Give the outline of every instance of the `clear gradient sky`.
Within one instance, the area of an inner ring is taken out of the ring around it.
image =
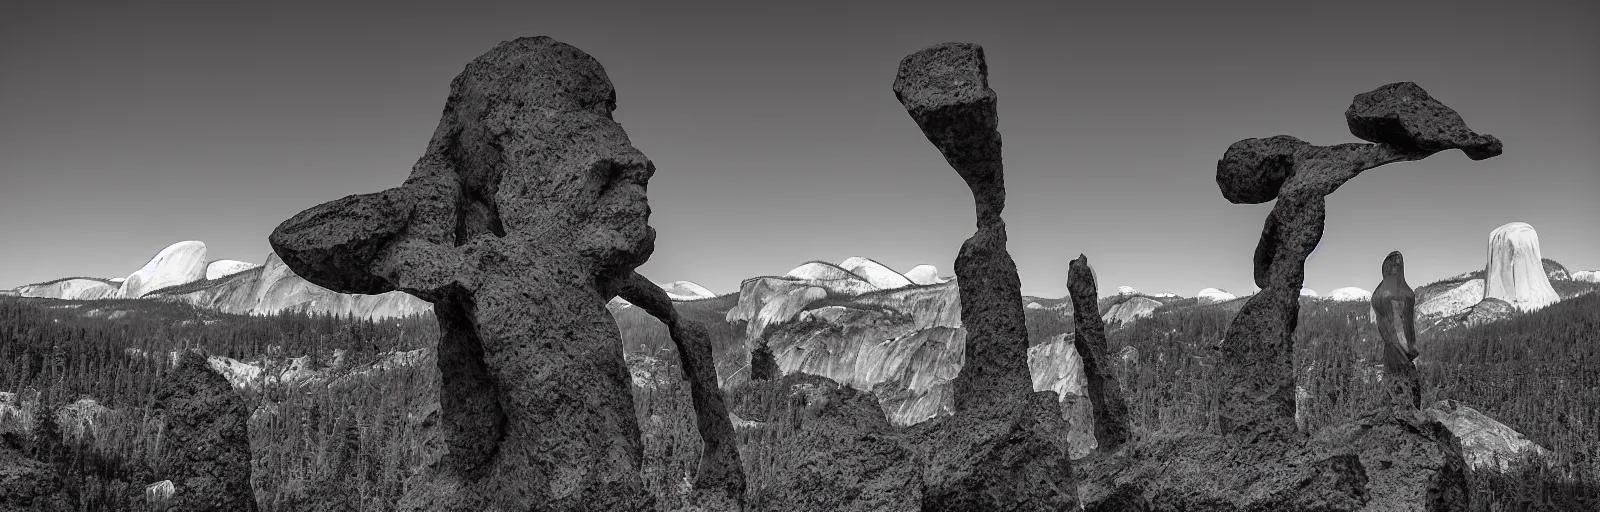
[[[642,273],[657,281],[692,280],[720,293],[735,292],[742,278],[783,273],[805,261],[868,256],[902,271],[929,262],[949,276],[960,244],[975,229],[971,194],[896,101],[890,88],[900,58],[930,44],[965,40],[985,47],[1004,140],[1010,244],[1027,295],[1062,297],[1069,259],[1087,253],[1107,295],[1121,285],[1188,296],[1207,286],[1249,294],[1252,250],[1270,205],[1230,205],[1214,183],[1215,161],[1237,139],[1289,134],[1320,145],[1353,142],[1341,115],[1354,95],[1394,81],[1414,81],[1463,115],[1471,127],[1505,141],[1504,156],[1473,163],[1458,151],[1367,172],[1330,197],[1328,229],[1308,265],[1307,285],[1323,293],[1345,286],[1374,287],[1387,252],[1404,250],[1413,286],[1484,266],[1487,234],[1508,221],[1530,222],[1539,233],[1545,255],[1576,269],[1600,269],[1600,7],[1590,1],[1402,2],[992,2],[431,2],[0,2],[0,288],[76,275],[124,277],[172,241],[204,240],[212,258],[264,262],[270,230],[304,208],[350,194],[379,191],[403,181],[438,122],[451,79],[472,59],[504,40],[546,34],[599,59],[619,91],[617,118],[659,169],[649,189],[659,244]]]

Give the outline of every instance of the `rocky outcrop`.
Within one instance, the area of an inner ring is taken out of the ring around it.
[[[655,233],[649,226],[646,185],[655,168],[612,117],[617,96],[601,64],[580,50],[544,36],[504,42],[469,63],[453,82],[439,126],[405,184],[381,192],[350,196],[311,208],[280,224],[268,241],[292,271],[314,284],[343,293],[373,294],[402,291],[431,302],[440,326],[440,428],[448,452],[405,494],[398,510],[516,509],[579,510],[641,510],[655,507],[639,476],[642,448],[617,326],[605,307],[609,296],[601,284],[629,274],[653,253]]]
[[[912,462],[916,455],[913,449],[902,445],[892,426],[884,419],[873,396],[815,375],[793,374],[774,381],[754,381],[741,391],[740,405],[734,413],[756,425],[773,425],[793,432],[782,437],[772,452],[784,455],[771,460],[772,477],[764,480],[767,484],[752,489],[751,501],[764,505],[757,510],[831,512],[836,511],[909,512],[919,510],[923,499],[921,470]],[[775,403],[765,408],[753,406],[761,402]]]
[[[1254,282],[1262,290],[1248,299],[1229,325],[1221,350],[1220,436],[1208,433],[1156,437],[1088,465],[1081,492],[1087,510],[1464,510],[1467,504],[1465,466],[1455,439],[1443,425],[1413,408],[1382,408],[1348,423],[1328,428],[1307,440],[1294,422],[1296,387],[1293,346],[1307,259],[1321,241],[1326,215],[1326,197],[1361,172],[1391,163],[1418,160],[1447,149],[1460,149],[1476,161],[1501,153],[1499,140],[1470,131],[1460,117],[1413,83],[1393,83],[1355,97],[1345,115],[1352,134],[1375,143],[1316,146],[1287,135],[1243,140],[1232,145],[1218,163],[1216,181],[1225,199],[1237,204],[1276,201],[1267,219],[1254,255]],[[1375,303],[1387,294],[1374,292]]]
[[[1329,293],[1328,298],[1335,301],[1346,302],[1363,301],[1370,300],[1372,292],[1366,290],[1358,287],[1346,287],[1336,289]]]
[[[1488,241],[1488,261],[1485,271],[1485,287],[1482,299],[1501,299],[1520,311],[1534,311],[1559,301],[1560,297],[1550,284],[1548,275],[1545,270],[1537,233],[1530,225],[1520,222],[1512,222],[1495,229],[1490,235]]]
[[[678,301],[683,301],[696,300],[716,297],[716,294],[710,290],[698,284],[688,281],[674,281],[660,286],[668,295],[671,300]]]
[[[850,257],[840,263],[839,267],[861,277],[869,283],[880,289],[887,290],[910,286],[914,284],[910,279],[880,263],[870,259],[859,257]]]
[[[700,464],[696,474],[694,489],[709,492],[721,492],[718,502],[742,503],[746,486],[735,435],[718,381],[709,334],[705,326],[679,316],[668,293],[634,271],[622,279],[606,283],[608,295],[613,293],[644,309],[667,327],[681,360],[680,366],[688,381],[696,418],[696,426],[702,441]]]
[[[1507,471],[1515,464],[1549,455],[1549,451],[1527,439],[1520,433],[1465,404],[1454,400],[1442,400],[1424,411],[1448,428],[1460,442],[1464,458],[1470,467],[1477,470]]]
[[[67,300],[93,300],[118,297],[118,286],[107,280],[88,278],[68,278],[48,282],[21,286],[15,289],[17,296],[26,297],[49,298]]]
[[[1485,281],[1481,279],[1471,279],[1452,286],[1443,291],[1429,296],[1418,305],[1416,311],[1418,318],[1427,319],[1433,319],[1456,316],[1466,312],[1482,299]]]
[[[1467,311],[1462,320],[1467,326],[1486,324],[1510,318],[1516,314],[1516,309],[1509,303],[1501,299],[1489,298],[1474,305]]]
[[[391,292],[380,294],[349,294],[339,293],[306,281],[289,268],[276,254],[269,254],[262,266],[239,271],[219,278],[153,291],[147,298],[182,301],[200,307],[233,314],[270,315],[288,312],[349,316],[367,319],[395,318],[425,313],[432,309],[430,304],[403,292]]]
[[[1077,503],[1068,453],[1060,441],[1066,430],[1054,392],[1033,392],[1027,364],[1028,335],[1016,267],[1006,249],[1006,231],[1001,215],[1005,202],[1001,141],[997,128],[996,95],[987,85],[987,69],[981,46],[965,43],[946,43],[922,49],[902,59],[893,86],[895,95],[925,135],[971,188],[977,210],[977,232],[963,244],[955,263],[965,341],[965,365],[954,383],[954,415],[916,425],[908,433],[924,451],[922,511],[1032,508],[1050,510],[1073,508]]]
[[[1231,301],[1237,298],[1235,295],[1220,289],[1214,288],[1205,288],[1196,293],[1196,297],[1201,304],[1212,303],[1217,303]]]
[[[101,422],[104,415],[112,410],[90,398],[83,398],[61,407],[56,411],[56,422],[65,439],[81,439],[98,432],[97,427]]]
[[[164,423],[161,453],[155,466],[155,474],[172,481],[174,489],[167,503],[180,510],[226,510],[255,511],[257,506],[251,484],[251,458],[247,424],[250,411],[242,396],[238,395],[227,380],[210,367],[205,356],[195,351],[187,351],[155,390],[152,408]]]
[[[1122,395],[1120,384],[1111,370],[1104,325],[1096,313],[1095,298],[1098,291],[1096,277],[1085,256],[1081,255],[1069,264],[1068,286],[1073,303],[1075,327],[1074,346],[1082,359],[1088,394],[1094,413],[1093,425],[1098,448],[1103,451],[1114,451],[1129,440],[1130,432],[1127,404]],[[1156,302],[1141,297],[1136,297],[1127,302],[1141,301]]]
[[[1103,321],[1107,324],[1128,324],[1137,319],[1151,316],[1162,303],[1153,299],[1140,296],[1133,296],[1114,304],[1103,316]]]
[[[946,281],[939,276],[937,268],[931,265],[921,264],[912,268],[903,275],[917,285],[926,285],[937,284]]]
[[[1571,279],[1577,281],[1595,283],[1600,283],[1600,271],[1592,270],[1587,270],[1583,271],[1571,272]]]
[[[214,280],[251,269],[259,267],[260,265],[252,263],[234,260],[218,260],[207,264],[204,280]]]
[[[1130,286],[1124,286],[1126,285],[1118,287],[1117,295],[1135,295],[1139,294],[1138,290]]]
[[[1065,438],[1070,457],[1075,460],[1087,456],[1097,448],[1094,412],[1091,399],[1087,395],[1087,382],[1082,359],[1074,345],[1073,333],[1064,333],[1053,336],[1045,342],[1028,347],[1029,365],[1035,391],[1054,391],[1060,399],[1062,415],[1069,427]]]
[[[1384,381],[1392,405],[1408,410],[1420,407],[1421,380],[1414,361],[1418,354],[1414,324],[1415,320],[1415,294],[1405,279],[1403,254],[1393,250],[1383,261],[1381,267],[1382,279],[1370,298],[1370,316],[1382,342],[1382,359],[1387,377]]]
[[[207,268],[206,247],[201,241],[185,241],[173,244],[161,250],[138,270],[126,277],[118,290],[117,298],[139,298],[152,291],[202,280],[205,278]]]

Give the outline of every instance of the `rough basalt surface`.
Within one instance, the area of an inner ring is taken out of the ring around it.
[[[977,232],[962,245],[955,264],[963,325],[966,330],[964,368],[954,381],[954,415],[920,425],[908,433],[910,446],[935,447],[925,458],[922,510],[1064,510],[1077,506],[1065,437],[1066,431],[1054,392],[1033,392],[1027,357],[1028,343],[1024,310],[1015,264],[1006,249],[1007,237],[1001,214],[1006,203],[995,93],[987,84],[987,69],[982,47],[968,43],[944,43],[919,50],[901,60],[893,86],[894,94],[922,131],[973,191],[977,212]]]
[[[153,411],[164,421],[162,452],[155,466],[155,474],[173,483],[173,492],[166,505],[174,510],[222,510],[255,511],[257,507],[251,483],[251,456],[247,425],[249,407],[225,377],[211,368],[204,355],[190,349],[184,353],[173,370],[157,387],[154,393]]]
[[[1414,362],[1417,355],[1415,328],[1415,293],[1405,280],[1403,255],[1398,251],[1393,251],[1385,259],[1381,267],[1383,279],[1373,293],[1371,299],[1371,315],[1383,344],[1383,360],[1385,370],[1389,377],[1384,380],[1393,404],[1409,409],[1420,408],[1420,376]]]
[[[1110,368],[1104,322],[1098,314],[1097,300],[1098,290],[1096,277],[1085,255],[1081,255],[1070,263],[1067,284],[1073,305],[1075,328],[1073,336],[1075,348],[1082,359],[1088,394],[1094,413],[1094,429],[1098,451],[1114,451],[1129,439],[1128,408],[1115,374]]]
[[[1355,97],[1345,115],[1350,132],[1357,137],[1370,142],[1394,146],[1406,152],[1429,153],[1460,148],[1471,160],[1481,160],[1499,155],[1503,149],[1502,144],[1496,137],[1472,132],[1458,113],[1432,97],[1417,84],[1410,82],[1399,82],[1386,85]]]
[[[1415,86],[1390,85],[1357,97],[1348,117],[1357,136],[1378,138],[1382,143],[1315,146],[1288,136],[1244,140],[1232,145],[1217,166],[1217,183],[1224,197],[1235,204],[1277,201],[1266,221],[1254,258],[1254,278],[1260,289],[1233,318],[1222,344],[1220,434],[1205,432],[1153,436],[1083,462],[1080,495],[1087,511],[1251,511],[1466,510],[1469,503],[1459,442],[1444,426],[1416,409],[1408,391],[1397,391],[1406,407],[1382,407],[1349,423],[1333,426],[1307,437],[1295,428],[1295,381],[1292,349],[1307,258],[1321,240],[1326,214],[1325,197],[1358,173],[1386,164],[1420,159],[1447,148],[1485,157],[1500,153],[1498,140],[1471,133],[1456,115],[1409,104],[1426,94],[1392,94]],[[1414,371],[1411,322],[1414,297],[1403,279],[1403,262],[1397,252],[1384,261],[1384,282],[1373,295],[1374,317],[1386,342],[1386,366]],[[1406,130],[1373,129],[1360,118],[1393,116]]]
[[[696,417],[696,423],[702,442],[702,452],[694,486],[698,490],[721,490],[730,500],[743,501],[746,485],[734,431],[728,415],[728,410],[718,384],[709,333],[704,325],[679,316],[667,292],[638,273],[634,272],[610,286],[616,295],[643,309],[666,325],[680,355],[682,368],[689,384]]]
[[[1225,338],[1223,373],[1228,384],[1220,421],[1226,433],[1248,437],[1294,433],[1292,337],[1299,310],[1298,296],[1304,282],[1305,262],[1322,237],[1326,215],[1325,197],[1361,172],[1390,163],[1418,160],[1450,148],[1486,158],[1500,153],[1499,140],[1469,131],[1459,116],[1430,98],[1413,84],[1385,85],[1372,92],[1356,96],[1348,115],[1354,134],[1373,136],[1361,119],[1376,118],[1393,119],[1406,129],[1399,132],[1382,131],[1382,143],[1314,146],[1289,136],[1242,140],[1231,146],[1217,166],[1216,180],[1224,197],[1233,203],[1254,203],[1277,200],[1265,223],[1254,257],[1254,280],[1262,290],[1250,299],[1235,317]]]
[[[471,62],[452,82],[441,120],[426,150],[403,185],[376,193],[349,196],[307,210],[282,223],[268,238],[274,250],[294,272],[314,284],[343,293],[374,294],[400,290],[431,302],[442,332],[439,347],[441,428],[448,451],[407,493],[399,508],[407,510],[645,510],[654,506],[639,476],[642,451],[618,330],[605,305],[611,297],[601,284],[627,275],[649,258],[655,244],[644,187],[655,169],[613,118],[616,94],[601,64],[580,50],[545,36],[506,41]]]
[[[799,373],[772,380],[754,381],[741,391],[740,417],[762,422],[766,427],[788,432],[771,450],[779,455],[766,470],[772,473],[766,485],[751,489],[752,511],[797,512],[869,511],[906,512],[921,510],[922,491],[921,472],[910,449],[903,447],[899,436],[885,418],[874,395],[842,385],[823,377]]]

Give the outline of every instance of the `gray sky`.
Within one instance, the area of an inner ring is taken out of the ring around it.
[[[1452,2],[1102,2],[1083,8],[1060,2],[742,2],[569,2],[454,2],[337,6],[322,2],[0,2],[0,246],[0,288],[74,275],[125,277],[165,245],[182,240],[206,241],[212,259],[265,260],[268,234],[279,222],[317,203],[400,184],[438,123],[450,81],[470,60],[504,40],[545,34],[589,52],[603,64],[619,92],[618,120],[659,169],[649,188],[658,250],[641,271],[655,281],[692,280],[720,293],[734,292],[742,278],[783,273],[807,260],[869,256],[901,271],[929,262],[950,276],[955,255],[975,224],[970,193],[895,100],[890,88],[900,58],[930,44],[961,40],[985,46],[1005,147],[1010,243],[1027,295],[1063,296],[1068,260],[1084,252],[1097,269],[1104,295],[1120,285],[1191,295],[1205,286],[1249,293],[1252,250],[1270,205],[1231,205],[1214,185],[1215,162],[1236,139],[1288,134],[1319,144],[1354,142],[1341,116],[1354,95],[1394,81],[1414,81],[1506,146],[1504,156],[1473,163],[1458,151],[1369,171],[1330,197],[1326,237],[1308,264],[1307,285],[1323,293],[1342,286],[1374,287],[1387,252],[1405,251],[1413,286],[1484,266],[1487,234],[1508,221],[1530,222],[1539,233],[1545,255],[1576,269],[1600,269],[1600,203],[1600,7],[1584,1]]]

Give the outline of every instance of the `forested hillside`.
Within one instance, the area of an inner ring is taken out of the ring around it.
[[[222,315],[179,304],[148,301],[75,302],[0,297],[0,392],[0,433],[33,457],[57,463],[80,510],[141,509],[145,485],[165,479],[153,462],[161,446],[161,432],[148,409],[151,391],[169,370],[170,353],[190,347],[261,368],[263,377],[240,389],[253,408],[250,431],[255,493],[264,510],[386,510],[405,491],[406,479],[438,455],[436,387],[439,379],[430,351],[438,332],[431,316],[379,321],[293,314],[265,317]],[[1473,473],[1478,510],[1594,510],[1600,502],[1600,441],[1595,434],[1600,415],[1600,296],[1591,293],[1525,316],[1477,327],[1430,332],[1420,343],[1425,405],[1444,399],[1460,400],[1511,426],[1554,453],[1548,461],[1505,473]],[[1158,309],[1153,316],[1111,331],[1110,350],[1135,349],[1136,361],[1114,365],[1127,396],[1136,436],[1175,430],[1214,429],[1217,351],[1236,304],[1201,305],[1178,300]],[[645,481],[666,504],[683,497],[697,462],[699,441],[677,358],[663,326],[637,308],[615,309],[633,371],[635,407],[645,440]],[[1375,335],[1368,325],[1366,303],[1306,300],[1300,320],[1296,355],[1303,386],[1312,394],[1301,409],[1307,430],[1342,422],[1378,404]],[[681,315],[710,325],[718,364],[737,370],[747,364],[741,328],[721,320],[733,300],[722,298],[677,303]],[[771,450],[788,432],[780,422],[756,428],[736,419],[746,471],[753,486],[784,456]],[[1070,317],[1052,309],[1028,309],[1029,335],[1035,343],[1071,329]],[[786,406],[784,396],[742,396],[742,406],[772,415]],[[749,385],[747,369],[723,382],[732,396]],[[38,414],[72,404],[70,415]]]

